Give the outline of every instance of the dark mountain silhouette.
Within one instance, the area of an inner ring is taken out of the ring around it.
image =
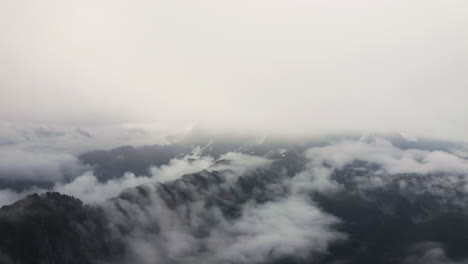
[[[292,194],[287,183],[308,166],[302,151],[312,145],[320,145],[325,141],[318,141],[306,145],[292,145],[278,153],[281,144],[267,142],[244,144],[245,153],[268,157],[274,160],[270,167],[247,172],[234,179],[228,179],[222,171],[204,171],[185,175],[174,181],[163,183],[155,182],[125,190],[118,196],[103,203],[86,205],[76,198],[57,193],[32,194],[10,205],[0,208],[0,263],[10,264],[59,263],[130,263],[131,240],[136,238],[157,243],[168,234],[161,214],[176,216],[182,227],[196,239],[208,238],[224,222],[234,222],[242,218],[243,210],[248,204],[260,205],[280,200]],[[358,183],[367,181],[382,168],[377,164],[358,160],[339,169],[334,170],[331,179],[340,187],[336,192],[326,193],[310,190],[305,193],[317,207],[341,220],[332,228],[348,236],[344,240],[332,242],[327,252],[306,254],[300,257],[293,254],[271,259],[268,263],[316,263],[327,264],[408,263],[409,249],[417,245],[431,240],[444,246],[444,262],[433,263],[459,263],[468,258],[468,232],[467,195],[444,186],[434,185],[443,174],[412,175],[402,174],[384,175],[390,181],[381,187],[363,188]],[[150,164],[164,164],[177,155],[193,151],[194,146],[180,145],[142,147],[124,147],[108,151],[96,151],[83,154],[82,159],[94,165],[104,180],[125,170],[138,170]],[[206,142],[202,154],[216,156],[217,152],[239,150],[239,144],[231,142],[220,144]],[[171,255],[162,255],[160,259],[155,259],[153,263],[195,263],[187,261],[171,259]],[[189,254],[201,255],[214,253],[208,248],[201,247]],[[404,189],[400,187],[401,179],[412,179]],[[214,209],[221,213],[217,217],[212,214]],[[434,186],[435,193],[424,189]],[[400,141],[401,148],[407,143]],[[197,207],[202,202],[202,209]]]

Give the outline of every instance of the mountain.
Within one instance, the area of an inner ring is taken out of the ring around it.
[[[101,258],[111,258],[119,250],[119,246],[107,236],[106,221],[101,211],[94,207],[85,205],[78,199],[62,194],[49,192],[41,195],[36,194],[30,195],[21,200],[0,209],[0,263],[90,263],[94,260]]]
[[[111,179],[123,171],[142,170],[151,165],[166,164],[173,158],[183,158],[190,163],[208,156],[213,157],[211,165],[205,169],[177,177],[172,180],[159,181],[156,174],[150,182],[123,190],[118,196],[105,201],[86,204],[71,196],[52,192],[30,195],[12,204],[0,208],[0,263],[283,263],[357,264],[376,263],[466,263],[468,236],[466,225],[468,221],[468,161],[456,153],[464,149],[463,145],[438,141],[408,141],[403,137],[395,135],[384,136],[333,136],[292,143],[273,139],[252,137],[247,139],[222,141],[216,138],[190,138],[169,146],[128,147],[84,153],[80,158],[94,167],[101,182]]]

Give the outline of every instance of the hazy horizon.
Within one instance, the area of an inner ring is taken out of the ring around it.
[[[307,264],[457,264],[468,263],[468,32],[468,0],[76,0],[0,0],[0,264]]]
[[[0,4],[0,121],[13,124],[30,123],[51,126],[112,126],[155,127],[160,130],[183,129],[199,124],[218,130],[259,131],[273,133],[294,134],[351,131],[377,132],[400,131],[411,134],[468,141],[468,106],[466,102],[468,95],[468,14],[468,1],[372,1],[368,0],[348,1],[214,1],[84,1],[76,2],[47,0],[43,1],[5,1]]]

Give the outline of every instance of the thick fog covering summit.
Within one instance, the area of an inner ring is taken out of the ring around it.
[[[201,122],[216,128],[261,130],[294,133],[351,130],[383,132],[389,130],[466,140],[468,84],[466,72],[468,68],[468,3],[463,0],[330,1],[312,0],[273,1],[261,0],[141,1],[111,0],[87,1],[2,1],[0,7],[0,119],[11,121],[70,124],[80,127],[91,124],[149,123],[168,126],[181,126]]]
[[[0,1],[0,264],[457,264],[468,263],[468,44],[468,1],[464,0],[167,0],[79,0]]]

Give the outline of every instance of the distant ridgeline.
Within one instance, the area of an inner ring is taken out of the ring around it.
[[[94,151],[82,154],[79,159],[92,166],[101,181],[112,179],[128,171],[143,176],[150,165],[162,165],[177,157],[211,155],[219,165],[225,162],[219,158],[227,151],[265,157],[272,161],[271,165],[246,171],[237,176],[228,170],[206,170],[185,175],[175,180],[163,182],[156,181],[125,190],[117,197],[98,203],[83,204],[79,199],[54,192],[30,195],[0,209],[0,264],[13,264],[164,263],[341,263],[360,264],[391,263],[467,263],[468,255],[468,192],[463,167],[451,173],[430,165],[436,154],[450,155],[456,143],[421,141],[408,141],[398,136],[387,136],[386,140],[392,144],[381,147],[369,138],[349,137],[344,139],[337,136],[313,141],[290,142],[253,139],[225,141],[206,139],[188,140],[167,146],[123,147],[107,151]],[[457,157],[457,162],[463,165],[466,160]],[[358,158],[348,159],[346,153],[350,153]],[[411,164],[412,172],[401,164]],[[393,151],[392,155],[384,156],[385,151]]]

